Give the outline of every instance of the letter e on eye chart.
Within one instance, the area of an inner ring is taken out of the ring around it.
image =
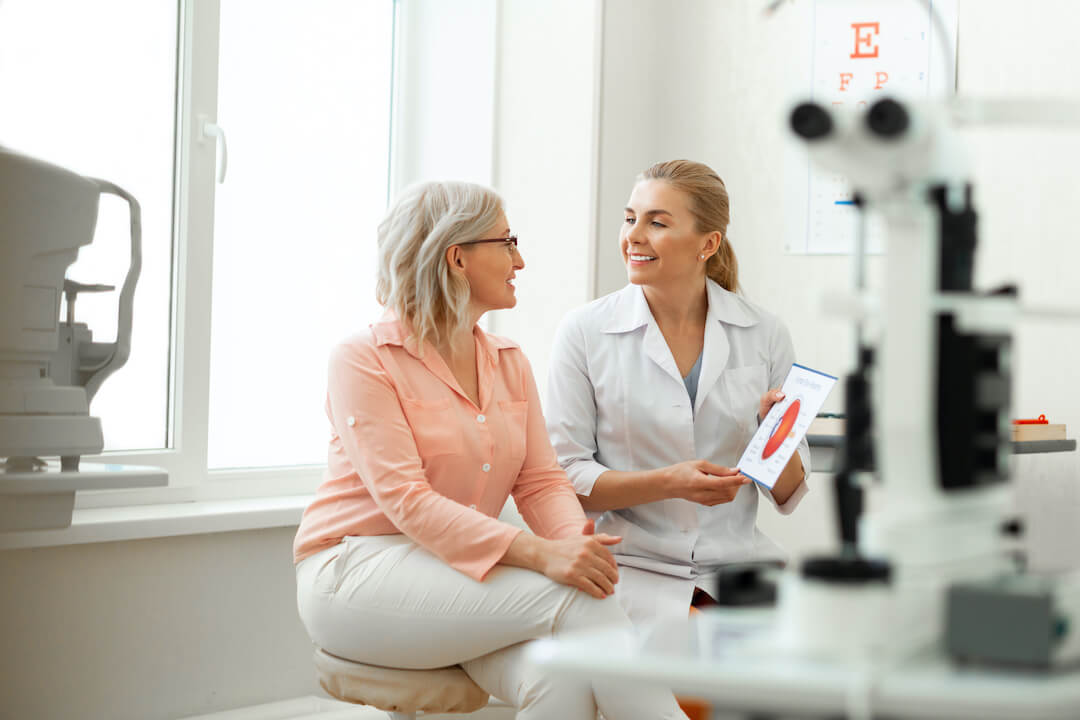
[[[837,381],[835,377],[795,363],[781,387],[785,397],[771,408],[757,430],[736,466],[741,473],[768,489],[772,488],[795,451]]]

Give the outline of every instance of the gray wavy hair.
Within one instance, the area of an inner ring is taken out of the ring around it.
[[[470,289],[465,276],[451,271],[446,261],[446,250],[454,244],[479,239],[498,222],[504,204],[498,194],[485,186],[461,182],[429,182],[409,187],[400,194],[378,227],[378,269],[376,295],[380,304],[393,310],[415,338],[420,354],[427,339],[436,343],[467,326]]]

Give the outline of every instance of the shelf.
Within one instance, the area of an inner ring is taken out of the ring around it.
[[[844,436],[837,434],[808,434],[806,438],[811,451],[811,468],[813,472],[834,472],[839,459],[838,453],[842,445]],[[1020,442],[1012,441],[1012,454],[1033,454],[1071,452],[1076,450],[1076,439],[1066,439],[1064,440],[1029,441]]]

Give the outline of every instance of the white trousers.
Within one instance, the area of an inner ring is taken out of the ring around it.
[[[607,720],[655,719],[686,719],[669,691],[626,683],[546,677],[524,661],[525,647],[531,640],[604,627],[632,628],[614,596],[600,600],[529,570],[497,565],[481,584],[457,571],[403,535],[346,537],[342,543],[303,560],[297,567],[299,614],[313,642],[333,655],[367,664],[408,669],[426,669],[460,664],[481,688],[517,708],[519,720],[594,720],[598,708]]]

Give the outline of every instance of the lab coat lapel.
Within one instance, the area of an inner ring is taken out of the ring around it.
[[[650,317],[645,333],[644,342],[645,354],[663,370],[682,385],[683,379],[679,372],[670,349],[654,319]]]
[[[727,366],[731,351],[730,341],[728,335],[728,326],[748,327],[756,324],[758,320],[738,297],[724,289],[711,279],[707,279],[708,308],[706,321],[702,364],[695,404],[695,416],[710,392],[714,387]]]
[[[718,380],[726,366],[730,355],[730,345],[724,325],[713,315],[711,305],[706,321],[701,373],[699,379],[694,411],[696,416],[704,400]]]
[[[605,326],[603,332],[616,334],[640,331],[644,325],[643,348],[646,356],[668,375],[682,384],[683,381],[671,352],[649,308],[641,287],[632,284],[625,287],[620,293],[617,306]]]

